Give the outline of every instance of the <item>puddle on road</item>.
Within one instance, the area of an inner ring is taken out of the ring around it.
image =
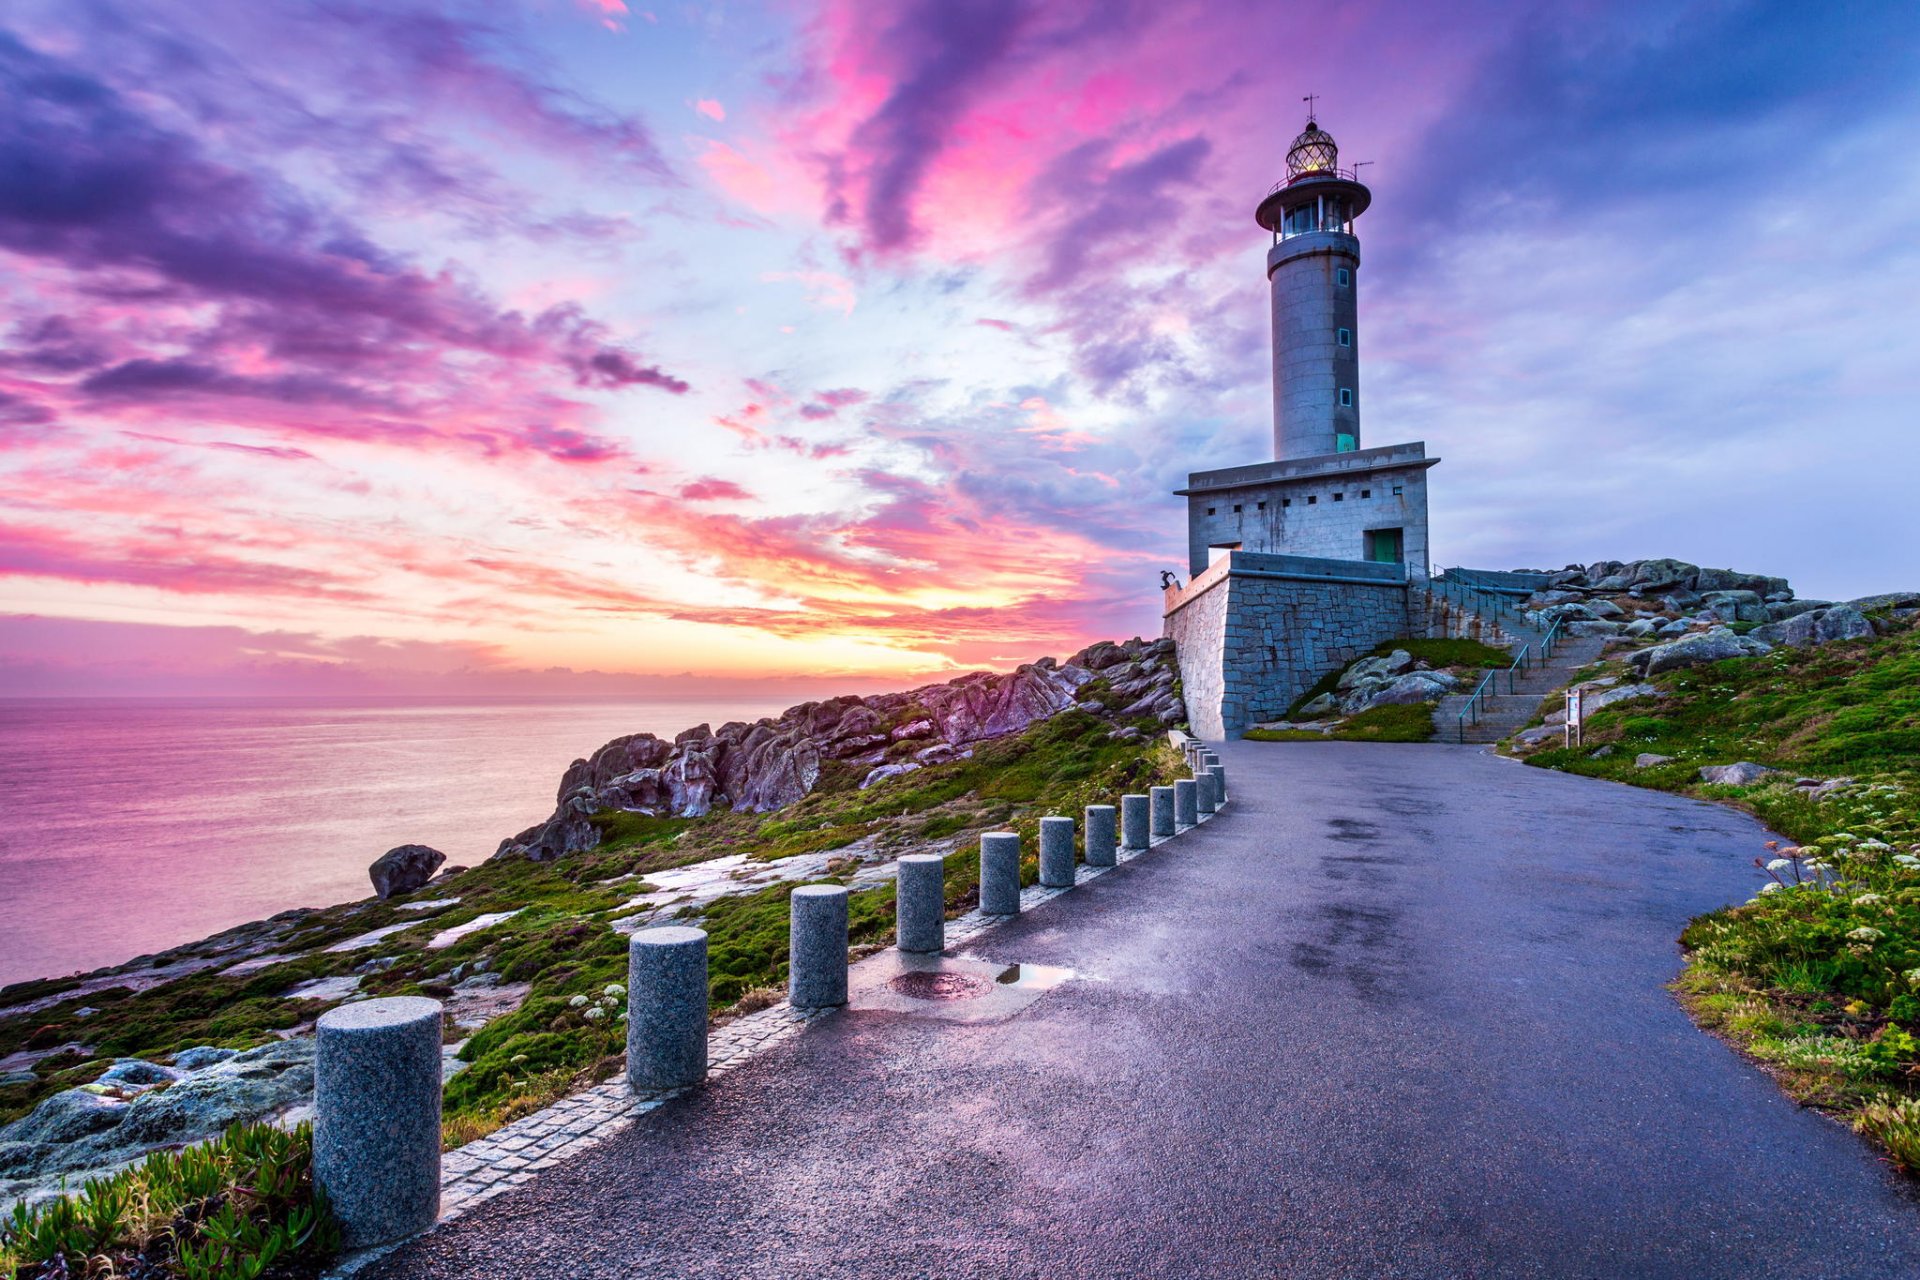
[[[995,979],[997,983],[1018,989],[1042,992],[1050,990],[1073,978],[1076,972],[1070,968],[1030,964],[1024,965],[1016,963],[1006,967]]]
[[[954,956],[907,959],[910,967],[868,989],[880,1000],[876,1006],[971,1021],[1009,1016],[1077,975],[1074,970],[1057,966],[996,963]],[[856,1005],[869,1005],[871,997],[857,996]]]
[[[925,1000],[962,1000],[979,998],[990,993],[994,987],[982,977],[952,971],[912,970],[894,977],[886,985],[893,991],[911,998]]]

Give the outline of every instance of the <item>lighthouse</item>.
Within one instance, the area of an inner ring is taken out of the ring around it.
[[[1259,204],[1254,217],[1273,237],[1265,262],[1271,301],[1275,459],[1284,459],[1356,451],[1360,443],[1357,294],[1361,253],[1353,223],[1371,204],[1371,193],[1350,170],[1341,169],[1336,141],[1311,117],[1286,154],[1286,175]]]
[[[1273,460],[1193,471],[1179,494],[1188,502],[1188,583],[1169,582],[1163,593],[1164,633],[1176,641],[1189,715],[1203,737],[1236,736],[1246,725],[1282,715],[1322,675],[1387,640],[1424,633],[1430,616],[1427,473],[1440,459],[1427,457],[1424,442],[1367,446],[1361,434],[1358,283],[1361,255],[1354,223],[1372,205],[1373,193],[1341,161],[1335,138],[1311,114],[1285,154],[1285,172],[1255,207],[1255,221],[1267,233],[1264,260],[1271,325]]]

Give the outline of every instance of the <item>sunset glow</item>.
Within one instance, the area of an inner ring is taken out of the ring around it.
[[[870,683],[1064,653],[1099,638],[1158,633],[1157,571],[1185,558],[1178,488],[1187,470],[1261,460],[1270,431],[1263,234],[1252,222],[1311,93],[1376,192],[1367,227],[1368,418],[1381,439],[1421,438],[1448,463],[1434,512],[1439,563],[1670,555],[1788,573],[1809,596],[1884,588],[1919,531],[1900,468],[1858,476],[1834,448],[1911,452],[1914,158],[1912,40],[1860,40],[1833,14],[1609,5],[1604,19],[1552,6],[1124,6],[984,0],[632,8],[620,3],[262,5],[241,0],[82,6],[27,0],[0,27],[7,182],[0,184],[0,693],[565,689],[615,677],[835,674]],[[1874,180],[1816,226],[1781,205],[1783,165],[1803,192],[1867,154]],[[1846,488],[1845,509],[1782,520],[1797,496]],[[1846,509],[1872,506],[1880,523],[1863,544]],[[1767,98],[1746,90],[1748,62],[1769,66]]]

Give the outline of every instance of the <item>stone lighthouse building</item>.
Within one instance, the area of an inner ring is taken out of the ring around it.
[[[1190,473],[1187,486],[1189,583],[1165,590],[1165,630],[1178,644],[1185,696],[1195,731],[1204,736],[1235,736],[1251,724],[1280,717],[1320,676],[1388,639],[1426,633],[1429,601],[1426,472],[1434,465],[1421,442],[1363,448],[1360,407],[1358,291],[1362,256],[1355,226],[1373,198],[1351,169],[1341,169],[1335,140],[1311,117],[1286,154],[1286,176],[1258,203],[1254,219],[1272,236],[1265,260],[1272,316],[1273,461]]]

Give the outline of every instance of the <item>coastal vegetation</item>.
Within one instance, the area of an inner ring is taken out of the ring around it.
[[[1688,965],[1674,988],[1695,1018],[1765,1065],[1796,1098],[1847,1120],[1907,1169],[1920,1173],[1920,637],[1911,612],[1874,616],[1880,635],[1694,665],[1650,677],[1651,693],[1610,705],[1587,719],[1582,746],[1538,751],[1528,763],[1725,801],[1749,809],[1785,839],[1756,852],[1756,893],[1750,901],[1699,917],[1681,935]],[[1701,773],[1732,761],[1753,764],[1736,785],[1715,784]],[[1601,679],[1626,673],[1609,662],[1584,675]]]
[[[25,1280],[53,1277],[93,1280],[127,1276],[163,1280],[249,1280],[314,1276],[339,1247],[339,1232],[311,1177],[311,1129],[304,1123],[289,1130],[256,1124],[234,1126],[214,1141],[178,1151],[157,1151],[139,1164],[108,1177],[87,1180],[77,1193],[36,1207],[16,1206],[0,1224],[0,1275]]]
[[[0,991],[0,1006],[27,1010],[0,1017],[0,1057],[31,1051],[49,1054],[0,1085],[0,1123],[17,1118],[54,1093],[95,1082],[118,1058],[164,1059],[192,1046],[247,1048],[305,1029],[326,1008],[349,996],[427,995],[447,1001],[455,1071],[445,1095],[445,1134],[450,1146],[470,1140],[617,1070],[625,1041],[618,1005],[605,992],[625,981],[625,931],[640,924],[698,922],[710,935],[711,1008],[720,1020],[777,999],[786,978],[786,899],[796,881],[852,884],[851,928],[855,947],[880,945],[892,932],[894,890],[881,868],[901,852],[946,852],[949,912],[964,913],[978,897],[977,836],[990,828],[1020,831],[1031,851],[1040,818],[1173,780],[1181,765],[1152,718],[1127,718],[1123,696],[1105,694],[1095,681],[1081,691],[1083,701],[1018,733],[974,744],[967,755],[880,780],[830,761],[810,795],[769,813],[716,811],[690,818],[605,810],[591,816],[600,838],[594,847],[544,861],[509,855],[439,877],[413,893],[276,917],[260,955],[237,967],[215,940],[154,959],[155,966],[206,966],[160,982],[33,983]],[[647,878],[731,858],[709,893],[678,895]],[[748,877],[783,864],[801,869],[758,888]]]

